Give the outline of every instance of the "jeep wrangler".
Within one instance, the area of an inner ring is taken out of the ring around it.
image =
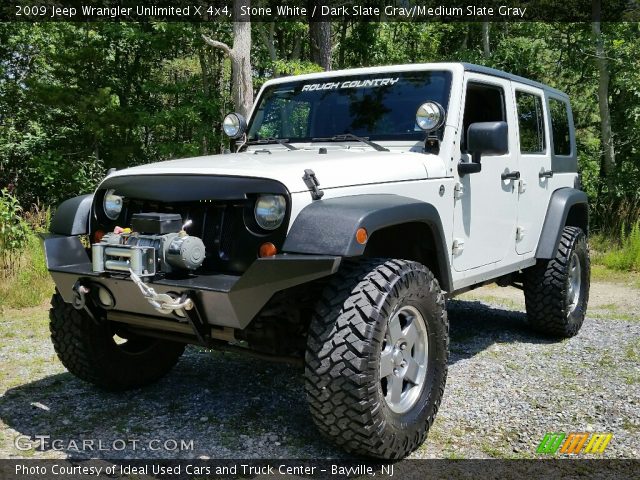
[[[491,282],[524,290],[528,320],[534,329],[554,337],[573,337],[583,324],[589,294],[588,205],[577,174],[576,143],[570,103],[566,94],[539,83],[489,68],[461,63],[436,63],[347,70],[274,79],[263,84],[249,118],[230,113],[222,123],[234,153],[168,161],[109,172],[93,194],[70,199],[59,205],[44,243],[47,264],[57,287],[50,312],[51,337],[59,358],[70,372],[100,387],[115,390],[140,387],[165,375],[177,362],[187,343],[304,364],[306,394],[313,420],[324,435],[350,452],[385,459],[404,457],[423,443],[441,402],[447,374],[449,328],[444,299]]]

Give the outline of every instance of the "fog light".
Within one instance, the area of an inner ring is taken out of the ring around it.
[[[98,299],[102,307],[107,308],[113,308],[115,304],[115,301],[111,293],[107,289],[103,287],[99,287],[98,292]]]

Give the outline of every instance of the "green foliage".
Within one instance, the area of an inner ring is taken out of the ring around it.
[[[27,224],[21,216],[22,209],[17,199],[6,189],[0,190],[0,277],[8,277],[14,275],[18,268],[20,252],[24,247],[28,240],[29,229]]]
[[[4,189],[0,197],[0,307],[19,308],[39,305],[49,297],[53,290],[53,285],[47,269],[41,244],[38,234],[48,231],[51,216],[50,209],[34,206],[29,211],[23,212],[16,199]]]
[[[40,239],[34,234],[29,232],[25,239],[24,248],[19,252],[15,253],[13,258],[16,268],[11,277],[5,278],[0,277],[0,308],[21,308],[41,305],[50,298],[54,289],[50,275],[47,270]]]
[[[617,270],[632,271],[640,272],[640,221],[636,221],[628,232],[623,225],[620,235],[621,241],[619,246],[607,252],[602,258],[602,263],[609,268]]]

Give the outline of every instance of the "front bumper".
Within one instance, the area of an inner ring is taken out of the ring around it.
[[[204,321],[210,325],[244,329],[276,292],[334,274],[340,265],[341,257],[331,256],[281,254],[273,257],[256,259],[242,276],[219,274],[194,275],[184,279],[159,279],[148,283],[158,293],[191,294],[197,301]],[[47,266],[59,291],[65,302],[72,303],[74,299],[73,286],[79,281],[85,284],[107,287],[115,300],[113,310],[138,315],[172,319],[176,318],[158,313],[141,294],[137,287],[126,274],[109,274],[93,272],[90,258],[78,237],[50,235],[44,238],[44,248]]]

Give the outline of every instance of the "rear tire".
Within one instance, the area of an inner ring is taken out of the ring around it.
[[[55,350],[60,360],[69,372],[81,379],[107,390],[124,390],[140,387],[156,381],[167,373],[176,363],[184,351],[185,344],[137,336],[130,336],[123,342],[117,343],[110,323],[106,320],[96,323],[84,310],[76,310],[71,304],[65,303],[60,294],[56,292],[52,297],[49,315],[51,336]]]
[[[439,407],[446,383],[448,352],[448,324],[443,295],[433,274],[422,264],[403,260],[371,259],[355,263],[346,263],[326,287],[311,321],[306,355],[305,386],[312,418],[323,435],[352,453],[386,459],[402,458],[418,447],[425,439]]]
[[[564,227],[555,258],[550,260],[539,260],[537,264],[525,271],[524,286],[526,309],[529,323],[541,333],[558,338],[568,338],[576,335],[582,326],[585,316],[588,302],[590,282],[590,262],[586,236],[579,227]]]

